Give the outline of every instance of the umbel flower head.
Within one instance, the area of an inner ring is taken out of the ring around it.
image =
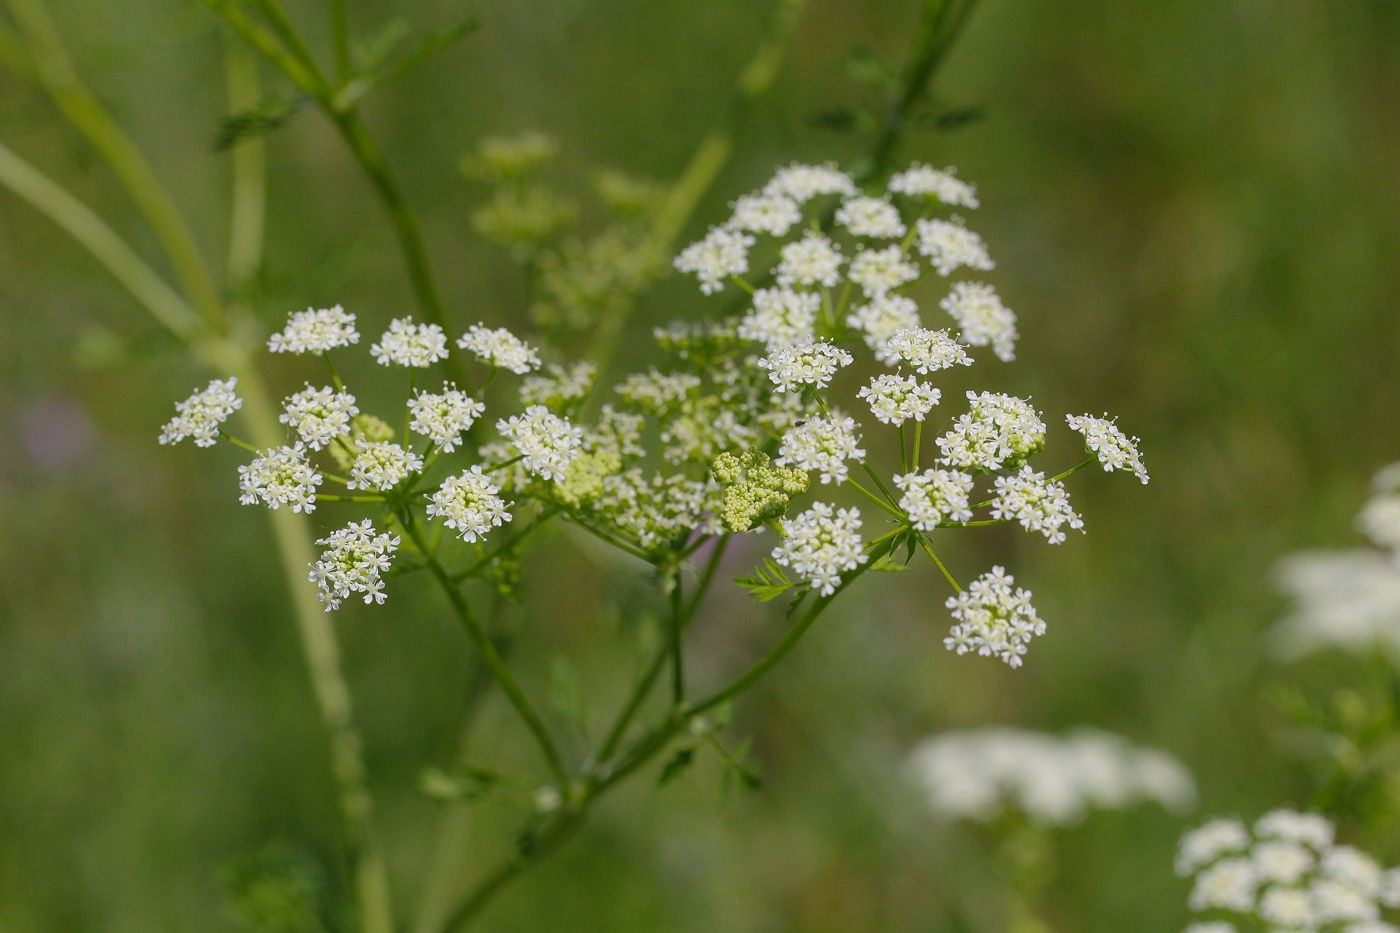
[[[558,482],[564,478],[564,469],[581,453],[582,431],[567,420],[552,413],[542,405],[531,405],[523,414],[500,420],[496,427],[519,453],[524,469],[543,478]]]
[[[417,393],[409,405],[411,417],[410,430],[428,438],[444,453],[451,453],[460,444],[462,433],[468,430],[485,409],[485,405],[468,394],[456,388],[455,384],[445,383],[441,394]]]
[[[780,455],[776,462],[779,466],[792,466],[804,471],[818,471],[824,484],[834,482],[838,484],[847,481],[849,470],[846,461],[864,459],[866,451],[858,446],[860,441],[855,420],[849,417],[815,416],[794,427],[784,434],[780,447]]]
[[[232,378],[223,381],[214,380],[203,390],[176,404],[177,416],[165,425],[159,437],[159,444],[174,444],[186,438],[193,438],[197,447],[212,447],[217,443],[220,427],[233,412],[241,408],[243,400],[235,394],[237,379]]]
[[[808,475],[800,470],[773,465],[765,453],[751,449],[739,454],[728,452],[719,455],[713,463],[713,474],[724,489],[720,518],[725,528],[734,533],[746,532],[784,513],[793,497],[807,491]]]
[[[1044,634],[1046,628],[1030,601],[1032,595],[1028,590],[1014,587],[1014,578],[998,565],[982,575],[965,590],[948,599],[946,604],[956,622],[945,641],[945,647],[960,654],[974,652],[980,655],[998,657],[1013,668],[1021,666],[1023,657],[1032,638]]]
[[[365,604],[385,602],[381,574],[388,569],[401,538],[384,533],[377,533],[371,521],[367,519],[357,523],[353,522],[315,543],[326,548],[319,560],[311,565],[309,580],[318,586],[318,599],[327,604],[326,612],[338,609],[342,600],[354,593],[362,593]]]
[[[295,445],[281,447],[262,453],[250,464],[239,467],[241,495],[240,503],[251,505],[261,501],[273,511],[285,504],[294,512],[312,513],[316,507],[316,489],[324,480],[309,462],[302,442],[298,441]]]
[[[1084,435],[1086,448],[1096,454],[1105,471],[1109,471],[1130,469],[1144,485],[1150,482],[1138,449],[1139,438],[1126,436],[1106,414],[1102,419],[1086,415],[1069,415],[1065,416],[1070,428]]]
[[[477,324],[472,326],[457,342],[458,347],[469,350],[488,366],[503,368],[517,374],[525,374],[541,367],[541,361],[532,347],[505,328],[490,329]]]
[[[463,473],[447,479],[433,496],[426,510],[428,515],[442,517],[446,526],[457,531],[464,542],[473,543],[485,536],[491,529],[512,520],[511,514],[506,511],[507,505],[498,495],[500,490],[476,464]]]
[[[776,386],[778,392],[799,391],[805,386],[813,386],[819,389],[826,387],[839,369],[852,363],[854,359],[849,353],[830,343],[814,342],[782,347],[773,351],[767,356],[757,361],[757,366],[769,370],[769,377]]]
[[[350,435],[352,419],[360,413],[353,396],[345,392],[339,392],[330,387],[312,388],[308,384],[305,390],[288,398],[284,404],[284,411],[279,417],[280,422],[289,426],[311,450],[320,450],[336,439]]]
[[[841,583],[841,574],[855,569],[867,560],[859,530],[862,524],[858,508],[836,509],[830,504],[816,501],[812,507],[791,519],[783,519],[780,524],[784,541],[772,551],[772,557],[777,563],[789,567],[808,580],[822,596],[830,596]]]
[[[940,390],[930,384],[920,382],[912,377],[886,374],[872,378],[869,384],[859,391],[858,397],[866,399],[874,416],[883,423],[899,426],[910,419],[921,422],[941,398]]]
[[[1268,812],[1255,823],[1252,832],[1236,819],[1216,819],[1182,836],[1176,862],[1177,874],[1195,879],[1188,901],[1191,911],[1206,912],[1218,918],[1189,925],[1188,933],[1219,930],[1235,933],[1253,929],[1310,930],[1344,933],[1370,933],[1397,929],[1383,920],[1383,912],[1400,908],[1400,869],[1383,869],[1372,857],[1353,847],[1336,844],[1334,824],[1319,815],[1284,809]]]
[[[425,368],[438,361],[446,359],[448,355],[446,334],[437,324],[415,324],[410,317],[391,320],[389,329],[381,337],[379,342],[371,346],[371,355],[384,366],[395,365],[417,368]]]
[[[920,531],[932,531],[944,522],[964,522],[972,520],[973,514],[969,507],[969,499],[974,483],[973,477],[961,472],[930,469],[920,473],[913,472],[893,477],[894,484],[903,492],[898,505],[910,518],[913,527]]]
[[[959,417],[952,430],[935,441],[941,452],[940,463],[960,469],[990,471],[1015,468],[1040,450],[1045,440],[1046,426],[1029,402],[1008,395],[984,392],[979,394],[969,391],[970,411]]]
[[[324,353],[332,349],[356,344],[360,338],[354,315],[344,311],[340,304],[328,309],[312,309],[292,314],[284,330],[271,336],[268,342],[269,351],[276,353]]]

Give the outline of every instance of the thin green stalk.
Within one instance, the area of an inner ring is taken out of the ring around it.
[[[597,755],[597,761],[605,761],[612,756],[663,668],[667,654],[664,650],[658,650],[642,675],[637,681],[627,701],[615,720]],[[714,579],[731,537],[726,534],[719,539],[703,571],[689,602],[684,611],[679,627],[682,633],[698,610]]]
[[[428,567],[448,598],[453,610],[496,681],[534,738],[560,790],[568,786],[568,775],[554,742],[544,724],[460,591],[424,538],[416,520],[412,515],[405,515],[403,522],[405,529],[428,563]]]
[[[956,592],[961,593],[962,589],[942,562],[934,552],[922,534],[919,534],[918,539],[921,546],[945,577]]]
[[[332,38],[336,67],[337,82],[343,85],[349,81],[352,73],[349,48],[349,33],[345,0],[329,0]]]
[[[846,482],[855,489],[871,501],[894,517],[898,519],[902,522],[907,522],[908,518],[905,514],[887,502],[863,487],[854,480],[848,478]]]
[[[247,42],[300,89],[323,106],[329,105],[330,90],[314,67],[309,68],[286,49],[278,38],[249,18],[234,0],[199,0],[231,29]]]
[[[229,280],[236,290],[248,286],[256,276],[262,259],[266,209],[266,145],[262,138],[254,137],[243,141],[231,151],[232,173],[231,213],[227,267]],[[230,112],[235,114],[247,111],[257,106],[261,98],[258,58],[248,46],[229,37],[225,41],[225,70]]]
[[[191,303],[215,330],[222,331],[227,325],[223,307],[194,236],[145,157],[78,77],[41,0],[7,0],[8,6],[24,34],[41,85],[77,130],[82,133],[110,166],[155,235],[170,260],[173,269]]]
[[[1089,455],[1085,460],[1065,471],[1052,477],[1050,482],[1054,482],[1062,480],[1091,465],[1097,461],[1097,455]]]
[[[192,341],[204,329],[198,313],[155,272],[108,224],[81,202],[7,147],[0,143],[0,183],[47,217],[71,236],[100,262],[153,318],[182,341]]]
[[[912,471],[917,471],[919,466],[919,461],[921,449],[921,438],[923,422],[919,421],[916,423],[912,457]]]
[[[683,626],[683,599],[681,573],[677,570],[673,584],[670,601],[671,612],[670,652],[672,664],[672,701],[674,706],[679,707],[684,704],[684,679],[682,634]]]

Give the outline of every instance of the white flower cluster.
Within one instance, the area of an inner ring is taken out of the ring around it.
[[[909,516],[914,529],[925,532],[934,530],[941,522],[964,522],[972,520],[973,514],[969,507],[969,499],[974,483],[972,476],[961,472],[930,469],[920,473],[911,473],[895,476],[892,481],[903,492],[898,507]]]
[[[348,489],[356,489],[386,491],[391,490],[410,476],[423,470],[425,461],[419,454],[402,446],[386,441],[368,443],[360,442],[350,471],[351,479],[346,485]]]
[[[320,450],[339,437],[350,434],[352,420],[359,412],[354,397],[346,392],[339,392],[330,387],[313,388],[308,384],[304,391],[294,394],[285,400],[283,413],[278,417],[281,423],[289,425],[311,450]]]
[[[598,368],[591,362],[580,362],[567,366],[550,363],[545,374],[527,376],[522,382],[520,392],[521,402],[526,405],[543,404],[547,407],[561,407],[585,398],[593,388]]]
[[[411,318],[392,319],[389,329],[381,337],[379,342],[371,346],[371,354],[382,366],[397,365],[416,368],[425,368],[438,361],[446,359],[448,355],[446,334],[437,324],[415,324]]]
[[[430,439],[437,448],[446,453],[453,452],[461,442],[461,434],[468,430],[485,409],[483,404],[467,393],[456,388],[455,384],[445,383],[441,393],[415,393],[415,398],[409,402],[410,430]]]
[[[1006,307],[992,287],[983,283],[955,282],[948,296],[941,300],[940,305],[959,326],[962,338],[971,346],[992,346],[997,357],[1005,362],[1013,361],[1015,344],[1019,337],[1014,313]]]
[[[261,501],[274,511],[284,504],[290,506],[293,512],[312,513],[316,507],[316,489],[324,479],[309,462],[303,445],[299,440],[294,446],[277,448],[260,454],[250,465],[239,466],[240,502],[248,506]]]
[[[800,391],[805,386],[813,386],[819,389],[825,388],[838,371],[854,362],[851,354],[833,344],[825,342],[813,342],[781,347],[771,351],[767,356],[757,361],[757,366],[769,370],[769,378],[777,387],[777,392]]]
[[[1378,471],[1371,482],[1372,495],[1357,517],[1356,526],[1384,550],[1364,549],[1301,552],[1283,559],[1274,570],[1277,587],[1294,603],[1291,612],[1276,625],[1271,635],[1277,650],[1286,657],[1295,657],[1329,646],[1359,654],[1379,648],[1396,664],[1400,666],[1400,489],[1400,464],[1393,464]]]
[[[1067,538],[1061,527],[1067,525],[1072,529],[1083,530],[1082,518],[1070,507],[1067,491],[1061,482],[1046,479],[1044,472],[1036,472],[1028,465],[1023,465],[1017,473],[996,478],[992,514],[994,518],[1016,520],[1029,532],[1041,532],[1051,544],[1061,543]]]
[[[932,197],[945,204],[975,209],[980,206],[974,186],[955,178],[954,169],[937,170],[919,163],[914,163],[909,169],[891,177],[888,187],[890,191],[913,197]]]
[[[812,507],[793,518],[784,518],[779,522],[784,541],[772,551],[772,557],[777,563],[791,568],[804,578],[824,596],[830,596],[841,583],[841,573],[854,570],[868,559],[859,530],[862,524],[858,509],[835,509],[827,503],[815,502]]]
[[[1191,775],[1174,757],[1157,749],[1136,746],[1115,734],[1090,729],[1063,736],[1015,729],[995,727],[933,736],[916,746],[907,759],[907,775],[923,792],[931,812],[944,819],[989,822],[1009,810],[1021,813],[1037,824],[1062,827],[1080,823],[1091,810],[1122,810],[1140,802],[1156,803],[1175,813],[1192,808],[1197,797]]]
[[[969,391],[970,411],[960,416],[950,431],[935,441],[942,454],[939,462],[959,469],[989,471],[1014,468],[1040,450],[1045,440],[1046,426],[1032,406],[1026,401],[1008,395],[985,392],[979,394]]]
[[[847,460],[863,460],[866,451],[858,446],[860,442],[856,423],[851,417],[831,416],[815,416],[794,427],[784,434],[780,448],[780,455],[775,462],[778,466],[789,466],[810,472],[814,470],[820,472],[822,483],[844,483],[849,475]]]
[[[400,537],[376,532],[371,521],[367,519],[357,523],[353,522],[316,543],[327,548],[318,560],[311,565],[309,580],[318,586],[318,600],[327,603],[327,612],[338,609],[342,600],[354,593],[362,593],[365,604],[385,602],[381,574],[389,568],[392,556],[400,541]]]
[[[531,346],[505,328],[492,329],[478,324],[470,327],[467,333],[458,339],[457,346],[473,353],[486,365],[506,369],[517,374],[525,374],[541,367],[541,361]]]
[[[648,373],[633,373],[616,387],[617,394],[629,404],[635,405],[652,415],[659,415],[680,404],[700,389],[702,382],[699,377],[689,373],[661,373],[653,367]]]
[[[756,242],[753,236],[725,227],[715,227],[701,240],[684,249],[673,263],[678,271],[693,273],[699,278],[703,294],[712,294],[721,290],[726,279],[732,276],[742,276],[748,271],[748,250]]]
[[[901,357],[887,349],[889,338],[900,331],[920,328],[920,320],[915,302],[906,296],[886,294],[874,298],[865,305],[857,306],[847,316],[845,324],[860,331],[867,346],[874,350],[876,360],[889,365],[896,365]]]
[[[920,219],[917,223],[918,251],[928,258],[936,271],[943,276],[948,276],[961,267],[986,271],[995,267],[980,235],[967,229],[961,222],[936,219]]]
[[[159,437],[159,443],[163,445],[177,443],[186,438],[193,438],[197,447],[213,447],[217,442],[221,425],[242,406],[242,399],[235,394],[237,379],[232,378],[223,381],[214,380],[203,390],[176,404],[177,416],[165,425]]]
[[[354,315],[344,311],[340,304],[328,309],[310,309],[292,314],[284,330],[271,336],[267,345],[271,352],[308,353],[324,353],[334,348],[348,346],[359,342],[360,335],[355,326],[356,320]]]
[[[851,176],[832,165],[813,166],[795,163],[779,170],[763,189],[765,193],[783,195],[800,204],[819,196],[835,194],[854,196],[858,191]]]
[[[865,249],[858,251],[851,261],[847,278],[853,283],[861,287],[866,295],[873,298],[888,294],[892,290],[919,278],[919,268],[906,259],[898,245],[892,245],[881,249]]]
[[[1096,454],[1105,471],[1130,469],[1144,485],[1150,481],[1138,449],[1139,438],[1126,436],[1108,416],[1097,418],[1087,415],[1067,415],[1066,420],[1071,429],[1084,435],[1087,449]]]
[[[928,374],[957,365],[971,365],[972,361],[966,354],[963,346],[951,337],[947,329],[934,331],[917,326],[894,331],[884,342],[883,352],[887,362],[893,363],[899,361],[912,365],[919,374]]]
[[[898,209],[886,198],[862,196],[845,200],[835,214],[835,221],[846,229],[852,236],[891,239],[903,237],[907,230]]]
[[[883,423],[899,426],[911,418],[923,422],[925,415],[940,401],[941,393],[939,389],[927,383],[922,383],[912,377],[905,377],[895,374],[883,374],[872,378],[869,384],[859,391],[858,397],[866,399],[875,417]]]
[[[1187,927],[1188,933],[1257,929],[1259,923],[1272,930],[1304,930],[1324,933],[1393,933],[1398,928],[1382,921],[1382,909],[1400,908],[1400,869],[1385,870],[1368,855],[1352,847],[1334,843],[1335,826],[1321,816],[1284,809],[1268,812],[1255,823],[1252,832],[1236,819],[1216,819],[1182,836],[1176,862],[1177,874],[1195,878],[1188,904],[1192,911],[1226,916]]]
[[[821,295],[815,292],[799,292],[786,288],[758,289],[753,296],[753,309],[739,323],[737,334],[742,339],[763,343],[771,350],[799,344],[811,343],[814,338],[816,317],[821,305]]]
[[[780,260],[776,270],[776,279],[779,285],[787,287],[795,285],[833,287],[841,282],[841,267],[845,260],[842,254],[829,238],[813,231],[808,231],[801,240],[792,241],[781,247]]]
[[[441,517],[447,527],[457,531],[464,542],[473,543],[485,536],[491,529],[512,520],[512,515],[506,511],[507,503],[497,494],[501,491],[476,464],[463,473],[447,479],[433,495],[426,511],[428,515]]]
[[[783,194],[760,193],[742,196],[735,201],[729,226],[737,230],[763,233],[773,236],[784,236],[794,224],[801,222],[801,210],[793,199]]]
[[[945,604],[956,621],[944,643],[947,649],[956,651],[960,655],[972,652],[982,656],[996,656],[1015,669],[1020,666],[1032,638],[1044,634],[1046,627],[1030,601],[1032,594],[1023,588],[1014,588],[1014,578],[998,565],[982,575],[967,588],[947,600]]]
[[[582,443],[582,431],[566,419],[552,413],[542,405],[531,405],[522,414],[498,421],[497,428],[518,452],[525,470],[542,478],[560,482],[564,477],[564,471],[579,454]]]

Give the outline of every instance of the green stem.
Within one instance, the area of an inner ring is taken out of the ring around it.
[[[0,183],[47,217],[71,236],[114,276],[149,314],[184,343],[194,340],[203,329],[199,314],[155,272],[109,225],[82,203],[7,147],[0,143]]]
[[[77,75],[41,0],[7,0],[9,8],[24,34],[42,86],[77,130],[82,133],[110,166],[159,241],[190,302],[216,331],[226,330],[227,323],[222,303],[189,227],[143,155]]]
[[[921,546],[945,577],[956,592],[961,593],[962,589],[942,562],[933,551],[921,533],[918,537]]]
[[[852,479],[848,478],[846,482],[871,501],[894,517],[898,519],[902,522],[907,522],[909,517],[884,500],[869,491]]]
[[[227,269],[228,279],[235,289],[247,287],[255,278],[262,260],[266,207],[266,144],[260,136],[243,141],[232,150],[232,192]],[[257,57],[246,45],[229,37],[225,43],[225,70],[230,112],[234,114],[245,112],[257,106],[261,96]]]
[[[915,429],[915,434],[913,446],[912,463],[911,471],[917,471],[919,467],[919,463],[921,448],[921,438],[923,422],[918,420]]]
[[[1084,461],[1065,471],[1052,477],[1049,481],[1054,482],[1062,480],[1091,465],[1097,461],[1097,455],[1089,455]]]
[[[258,455],[262,454],[261,450],[220,429],[220,436],[236,446]],[[325,498],[319,496],[316,498]]]
[[[347,496],[318,494],[316,497],[317,501],[343,502],[352,503],[382,503],[388,501],[385,496]]]
[[[402,516],[405,529],[428,563],[428,567],[448,598],[454,611],[492,675],[534,738],[561,792],[568,786],[568,775],[558,751],[543,722],[522,690],[487,633],[452,579],[424,538],[416,520],[410,513]]]
[[[672,663],[672,701],[674,706],[679,707],[684,704],[684,676],[682,643],[683,615],[683,599],[681,574],[678,568],[673,581],[670,601],[671,610],[670,652]]]
[[[652,556],[637,546],[625,541],[618,537],[593,526],[570,514],[568,518],[573,524],[600,539],[623,551],[648,563],[652,563]]]

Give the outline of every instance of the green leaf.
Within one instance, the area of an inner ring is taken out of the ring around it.
[[[747,577],[736,580],[737,584],[747,590],[759,604],[775,599],[797,584],[787,579],[780,566],[768,559]]]
[[[658,787],[664,787],[691,766],[694,761],[696,752],[695,746],[691,745],[679,749],[663,768],[658,779]]]

